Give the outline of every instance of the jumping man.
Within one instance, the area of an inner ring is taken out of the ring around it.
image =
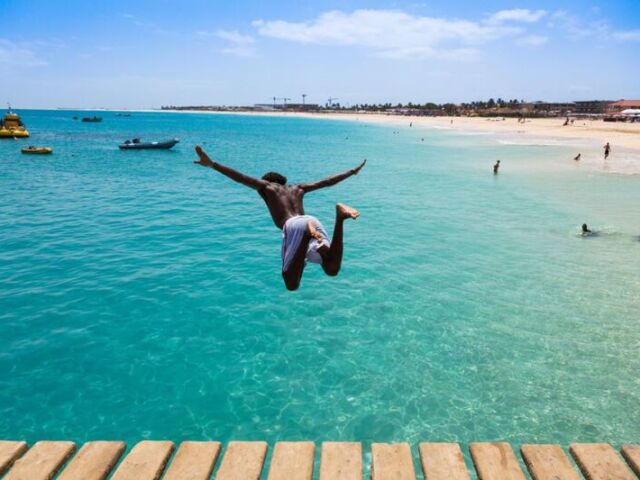
[[[336,204],[336,217],[333,238],[329,241],[328,234],[319,220],[312,216],[304,214],[303,198],[306,193],[334,185],[358,173],[366,163],[366,159],[357,167],[343,173],[323,179],[317,182],[288,185],[286,177],[274,172],[268,172],[260,180],[241,173],[210,159],[199,146],[195,149],[200,159],[194,163],[214,169],[233,180],[257,191],[265,202],[276,226],[283,231],[282,252],[282,274],[286,287],[290,290],[295,290],[299,287],[306,261],[320,264],[327,275],[336,276],[340,270],[343,253],[343,221],[348,218],[356,219],[360,215],[357,210],[340,203]]]

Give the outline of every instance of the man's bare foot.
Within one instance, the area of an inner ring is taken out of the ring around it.
[[[350,218],[357,219],[360,215],[359,211],[342,203],[337,203],[336,208],[337,216],[342,219]]]
[[[320,242],[324,240],[324,238],[321,233],[317,230],[316,225],[314,221],[309,221],[307,227],[309,233],[312,238],[314,238]]]

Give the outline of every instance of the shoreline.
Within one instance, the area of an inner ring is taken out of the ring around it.
[[[607,174],[640,175],[640,123],[605,122],[600,119],[576,119],[573,125],[563,126],[564,118],[538,118],[526,119],[525,123],[518,123],[517,118],[489,117],[425,117],[378,113],[358,112],[332,113],[271,111],[213,111],[191,110],[129,109],[102,109],[87,111],[105,112],[188,114],[299,118],[357,122],[397,128],[409,128],[420,129],[453,133],[482,135],[493,140],[500,145],[541,146],[561,146],[575,148],[575,153],[571,154],[571,158],[579,152],[582,156],[580,163],[594,171]],[[612,145],[612,153],[608,160],[603,160],[603,145],[608,142]]]
[[[236,112],[183,110],[177,111],[163,110],[172,113],[199,113],[215,115],[238,115],[272,117],[303,118],[322,120],[337,120],[366,123],[397,128],[411,128],[462,134],[473,134],[482,135],[495,141],[497,145],[541,146],[561,146],[575,148],[575,153],[570,155],[570,159],[579,152],[582,157],[580,164],[591,171],[604,174],[633,175],[640,175],[640,123],[617,123],[586,119],[576,120],[573,125],[563,126],[564,118],[545,118],[527,119],[525,123],[518,123],[516,118],[464,117],[419,117],[373,113],[323,113],[301,112]],[[603,145],[608,142],[612,145],[612,153],[608,160],[603,160]]]
[[[217,115],[235,115],[302,118],[355,121],[393,126],[408,126],[412,123],[413,127],[443,130],[473,132],[500,135],[512,135],[523,139],[540,140],[546,139],[576,141],[576,145],[592,144],[601,147],[609,141],[612,146],[612,154],[616,147],[621,147],[638,155],[640,160],[640,123],[605,122],[601,120],[583,119],[576,120],[573,125],[563,126],[564,118],[539,118],[527,119],[525,123],[518,123],[516,118],[470,117],[423,117],[376,113],[325,113],[303,112],[204,111],[194,110],[130,110],[140,112],[195,113]]]
[[[41,110],[122,112],[131,113],[156,113],[253,116],[302,118],[355,121],[393,126],[408,126],[411,122],[414,127],[421,127],[442,130],[471,132],[502,135],[512,135],[523,138],[575,140],[577,145],[589,143],[601,146],[610,141],[614,153],[616,146],[631,150],[640,156],[640,123],[605,122],[600,119],[576,119],[573,125],[563,126],[564,117],[526,119],[526,123],[518,123],[515,117],[501,117],[458,117],[442,116],[436,117],[406,116],[394,114],[359,112],[332,113],[271,111],[219,111],[140,109],[34,109]]]

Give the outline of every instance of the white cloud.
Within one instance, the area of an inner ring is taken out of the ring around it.
[[[216,37],[227,42],[227,46],[220,50],[224,53],[244,57],[255,56],[255,46],[256,40],[252,36],[243,34],[235,30],[231,31],[223,30],[218,30],[214,32],[202,31],[198,31],[197,34],[202,37]]]
[[[508,10],[502,10],[497,12],[490,16],[487,20],[488,23],[497,24],[505,22],[514,22],[535,23],[548,13],[544,10],[535,10],[535,11],[527,9],[510,9]]]
[[[335,46],[352,46],[372,49],[377,56],[397,58],[420,58],[431,57],[460,59],[475,55],[478,51],[475,47],[494,40],[523,32],[523,28],[503,25],[495,22],[481,21],[477,22],[465,20],[412,15],[398,10],[363,10],[347,13],[340,11],[327,12],[310,21],[305,22],[273,21],[257,20],[252,23],[260,35],[299,43]]]
[[[519,38],[515,43],[520,46],[535,47],[543,45],[548,42],[548,37],[541,35],[533,35],[529,35]]]
[[[36,52],[28,44],[22,43],[16,43],[6,39],[0,39],[0,64],[22,67],[38,67],[48,65],[48,62],[38,56]]]
[[[614,32],[612,35],[614,39],[622,41],[640,41],[640,28],[635,30]]]
[[[549,18],[548,27],[553,28],[558,28],[569,40],[578,41],[587,38],[597,38],[603,40],[609,38],[610,32],[610,28],[608,24],[605,20],[599,20],[587,22],[575,15],[570,14],[566,11],[560,10],[553,13]]]

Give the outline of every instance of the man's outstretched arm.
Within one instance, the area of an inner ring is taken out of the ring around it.
[[[200,146],[196,146],[196,152],[199,157],[199,161],[194,161],[194,163],[211,168],[219,172],[237,182],[254,189],[258,189],[266,185],[268,183],[263,180],[248,176],[212,160],[208,156],[202,149]]]
[[[308,192],[327,187],[332,186],[350,177],[359,173],[366,163],[366,159],[357,167],[352,169],[334,176],[328,177],[324,179],[317,182],[301,184],[299,186],[304,192]]]

